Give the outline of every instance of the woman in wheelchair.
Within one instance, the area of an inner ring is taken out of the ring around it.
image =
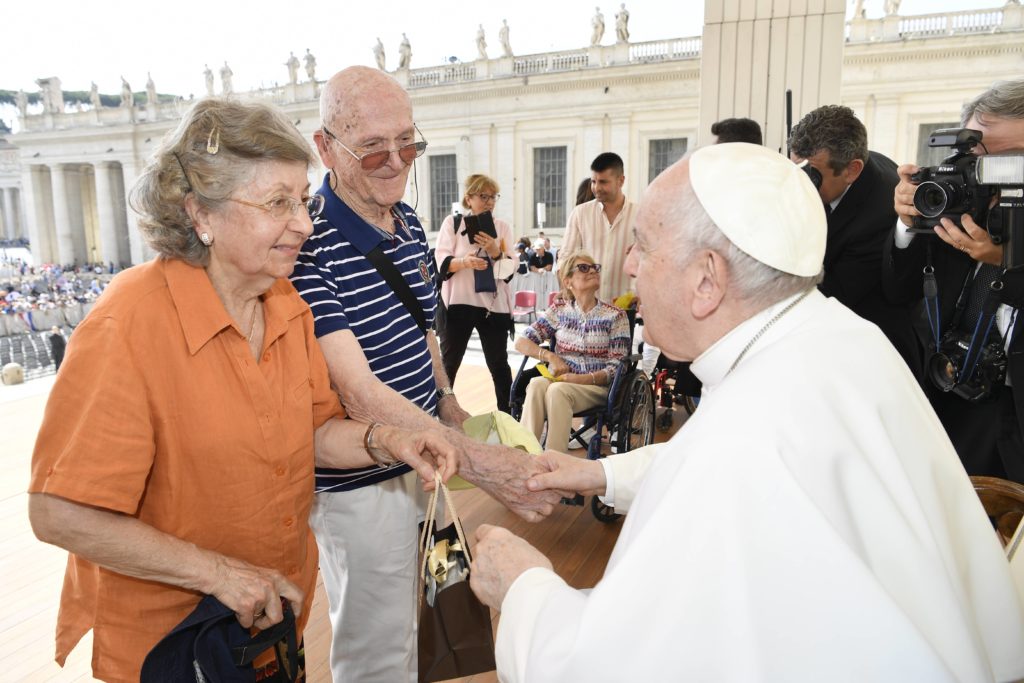
[[[625,311],[597,299],[601,266],[587,253],[578,251],[560,259],[558,274],[562,287],[561,294],[535,323],[525,329],[514,345],[516,350],[545,364],[551,379],[543,376],[534,378],[527,387],[522,423],[540,439],[546,421],[548,425],[546,448],[568,453],[568,442],[573,414],[602,404],[607,399],[608,387],[618,362],[629,353],[629,324]],[[542,348],[541,344],[554,341],[553,350]]]

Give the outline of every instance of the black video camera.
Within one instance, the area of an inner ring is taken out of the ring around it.
[[[921,215],[914,217],[910,232],[930,234],[945,216],[958,225],[962,214],[969,214],[976,223],[987,230],[994,244],[1003,245],[1003,266],[1008,270],[1024,267],[1024,153],[976,156],[970,151],[982,142],[982,132],[970,129],[942,129],[932,132],[929,141],[929,147],[950,147],[956,151],[937,166],[922,168],[910,178],[917,186],[913,199],[914,205]],[[993,197],[998,201],[992,206]]]

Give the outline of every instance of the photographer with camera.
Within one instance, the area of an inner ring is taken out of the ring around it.
[[[883,155],[868,149],[866,128],[850,108],[838,105],[824,105],[809,112],[793,128],[789,137],[790,159],[797,163],[806,162],[805,168],[817,188],[824,207],[827,223],[827,238],[824,259],[824,278],[818,288],[823,294],[834,298],[858,315],[878,326],[905,361],[915,377],[920,378],[922,358],[910,321],[910,306],[905,303],[895,304],[885,297],[881,283],[882,254],[896,216],[888,200],[899,180],[894,162]]]
[[[914,323],[925,350],[926,393],[969,474],[995,476],[1024,482],[1024,344],[1017,313],[1024,304],[1024,270],[1019,270],[1019,251],[1024,245],[1024,154],[1024,144],[1024,79],[998,83],[962,108],[961,128],[933,132],[930,145],[954,148],[957,152],[932,169],[909,164],[898,167],[901,180],[894,191],[894,207],[900,218],[886,248],[883,273],[887,294],[895,299],[920,302]]]

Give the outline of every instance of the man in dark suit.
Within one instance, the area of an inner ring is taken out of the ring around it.
[[[974,403],[953,392],[945,392],[926,379],[926,393],[970,475],[997,476],[1024,483],[1024,325],[1017,314],[1024,305],[1024,271],[1001,272],[1003,246],[993,244],[986,230],[965,213],[957,223],[945,217],[934,229],[935,236],[907,233],[918,213],[912,202],[917,187],[909,178],[919,168],[909,163],[898,168],[901,179],[893,195],[899,221],[887,240],[883,272],[887,294],[894,298],[921,303],[923,294],[922,270],[929,261],[933,267],[937,289],[939,340],[951,330],[967,333],[976,326],[978,302],[984,300],[992,277],[1001,278],[1003,284],[989,337],[1006,351],[1006,381],[997,384],[991,398]],[[974,154],[1024,152],[1024,79],[998,83],[962,108],[961,126],[983,132],[982,144],[973,149]],[[918,321],[927,359],[934,353],[937,342],[920,306]],[[942,368],[932,363],[925,371],[929,375]],[[957,301],[964,301],[962,314],[956,314]]]
[[[824,263],[824,278],[819,287],[823,294],[835,298],[859,315],[878,326],[905,360],[916,377],[921,378],[921,353],[910,323],[910,304],[893,304],[885,298],[881,276],[883,248],[896,219],[896,213],[889,200],[899,180],[894,162],[882,155],[868,150],[866,129],[847,106],[826,105],[809,112],[792,130],[789,142],[791,159],[797,163],[805,161],[822,175],[819,191],[826,211],[828,231]]]

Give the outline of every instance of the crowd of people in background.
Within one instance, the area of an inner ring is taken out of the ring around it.
[[[30,266],[22,260],[0,260],[0,313],[10,316],[17,316],[25,321],[26,331],[40,331],[49,327],[37,325],[31,320],[31,313],[38,311],[54,311],[60,309],[73,309],[71,324],[76,324],[84,313],[80,306],[94,303],[107,285],[114,270],[112,266],[97,263],[78,266],[64,266],[53,264]],[[11,332],[4,327],[0,327],[0,334]]]

